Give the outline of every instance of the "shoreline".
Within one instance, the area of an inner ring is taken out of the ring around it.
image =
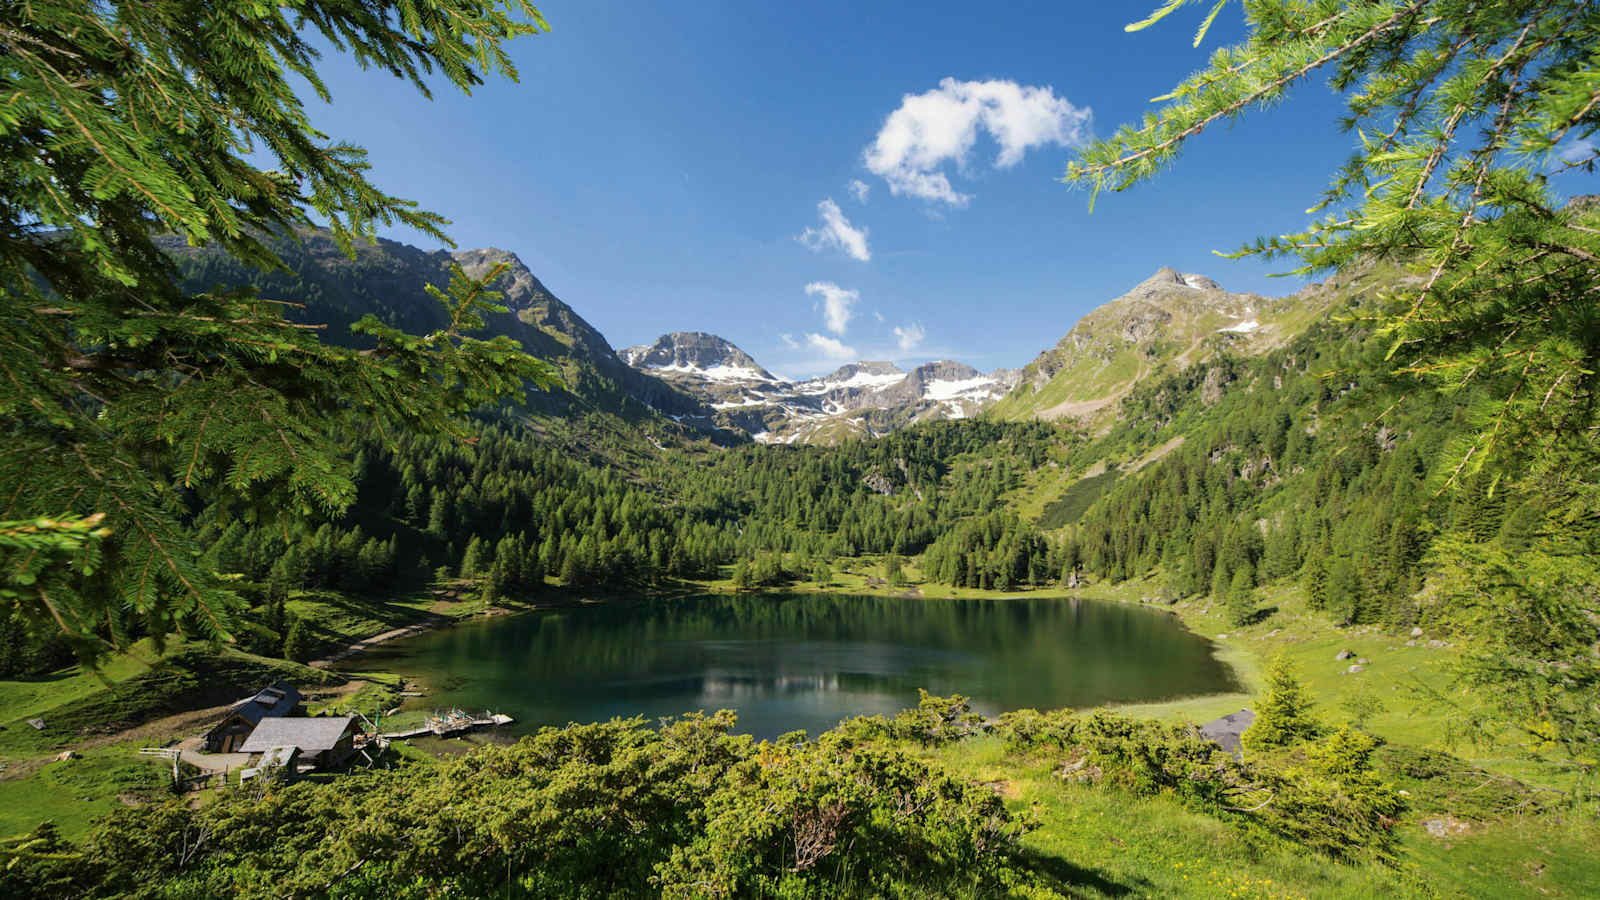
[[[1211,644],[1213,657],[1227,670],[1236,687],[1196,694],[1180,694],[1156,700],[1110,701],[1094,706],[1142,718],[1174,718],[1202,722],[1250,704],[1259,690],[1262,660],[1246,646],[1227,640],[1195,620],[1199,611],[1182,604],[1159,604],[1117,596],[1118,590],[1105,591],[1103,585],[1064,589],[1054,585],[1004,591],[958,588],[954,594],[927,593],[928,583],[914,584],[893,591],[837,584],[822,586],[803,584],[742,592],[722,583],[673,582],[669,585],[635,590],[634,595],[666,600],[701,594],[735,597],[758,593],[810,593],[820,595],[856,595],[866,598],[890,598],[929,601],[997,599],[1082,601],[1126,608],[1131,607],[1165,615],[1183,631]],[[452,617],[435,614],[437,620],[392,630],[357,642],[330,660],[311,664],[322,668],[352,657],[383,642],[444,627],[472,619],[522,615],[528,613],[615,603],[627,600],[622,592],[608,595],[571,596],[534,603],[491,607]],[[439,687],[401,665],[381,673],[403,679],[421,695],[404,697],[400,709],[429,706],[422,698],[431,696]],[[370,681],[360,673],[345,672],[353,680]]]
[[[459,619],[430,612],[430,619],[400,628],[394,629],[354,641],[330,655],[307,662],[307,666],[319,669],[328,669],[338,663],[362,653],[376,645],[400,638],[428,632],[455,624]]]

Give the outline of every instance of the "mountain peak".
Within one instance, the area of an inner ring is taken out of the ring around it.
[[[1196,290],[1217,291],[1222,290],[1218,283],[1206,276],[1190,273],[1181,273],[1169,266],[1162,266],[1156,272],[1129,291],[1127,296],[1144,298],[1169,291],[1176,288],[1187,288]]]
[[[885,361],[862,361],[844,365],[833,372],[816,380],[833,385],[844,387],[879,387],[899,380],[905,377],[906,373],[893,363]]]
[[[700,331],[684,331],[664,334],[651,344],[624,348],[619,355],[631,366],[641,369],[691,373],[716,380],[747,380],[778,381],[773,375],[758,364],[749,354],[720,336]]]
[[[540,302],[555,299],[514,252],[492,247],[451,252],[451,257],[469,277],[476,278],[482,277],[494,266],[504,263],[509,266],[491,288],[501,292],[504,303],[514,311],[519,310]]]

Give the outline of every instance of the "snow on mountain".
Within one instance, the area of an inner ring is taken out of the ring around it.
[[[746,353],[720,337],[700,332],[679,332],[664,335],[652,344],[623,349],[619,354],[630,366],[657,376],[710,404],[723,425],[740,429],[762,443],[831,443],[845,438],[880,435],[915,422],[971,417],[1006,394],[1017,383],[1017,372],[1006,369],[987,375],[963,364],[947,361],[927,363],[908,372],[886,361],[866,361],[848,364],[826,375],[795,382],[773,376]]]
[[[924,388],[923,397],[933,400],[949,400],[966,395],[988,395],[997,383],[985,375],[962,380],[929,382]]]

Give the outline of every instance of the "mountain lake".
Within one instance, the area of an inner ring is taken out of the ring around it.
[[[400,673],[425,685],[426,697],[409,699],[407,709],[457,708],[508,713],[517,721],[498,738],[547,726],[641,715],[651,718],[733,707],[739,712],[739,730],[766,739],[800,728],[815,736],[850,716],[894,713],[917,704],[919,687],[939,695],[958,693],[971,697],[974,710],[990,715],[1021,708],[1091,707],[1111,702],[1142,702],[1238,690],[1238,682],[1207,640],[1184,629],[1175,617],[1156,610],[1070,597],[960,599],[766,593],[615,602],[478,620],[378,645],[341,668]]]

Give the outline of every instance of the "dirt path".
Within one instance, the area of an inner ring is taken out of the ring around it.
[[[456,620],[449,617],[432,614],[428,620],[392,630],[354,642],[327,657],[311,661],[308,665],[318,668],[325,668],[364,651],[371,647],[384,642],[421,633],[451,624]]]
[[[179,743],[180,760],[208,772],[226,772],[242,768],[248,764],[251,755],[246,753],[205,753],[203,749],[204,737],[191,737]]]

